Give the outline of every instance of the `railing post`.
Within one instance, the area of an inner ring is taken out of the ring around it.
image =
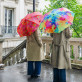
[[[43,43],[43,46],[44,56],[46,56],[46,43]]]
[[[26,48],[23,48],[23,59],[27,58],[26,57]]]
[[[82,57],[82,46],[79,46],[79,57]]]
[[[12,62],[13,66],[15,63],[15,56],[13,56],[12,59],[13,59]]]
[[[50,50],[50,48],[49,43],[46,43],[46,55],[49,56]]]
[[[4,40],[2,39],[0,39],[0,69],[3,69],[4,68],[4,64],[2,64],[2,44]]]
[[[20,49],[20,53],[21,63],[23,59],[23,49],[24,48]]]
[[[20,55],[20,49],[18,52],[18,63],[19,63],[21,58]]]
[[[2,39],[0,39],[0,65],[2,62],[2,44],[4,40]]]
[[[0,1],[0,36],[1,34],[1,0]]]
[[[76,63],[79,56],[78,49],[78,45],[72,45],[75,47],[73,48],[74,58],[75,58],[74,61]]]
[[[19,60],[18,55],[17,53],[16,58],[17,63],[20,63],[18,62]]]

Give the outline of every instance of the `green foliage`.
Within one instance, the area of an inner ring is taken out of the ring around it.
[[[79,60],[82,60],[82,57],[79,57]]]
[[[73,55],[69,56],[72,58],[70,59],[74,59],[74,56]]]
[[[82,37],[82,5],[79,5],[77,2],[77,0],[44,0],[46,1],[50,1],[50,3],[49,7],[46,7],[45,5],[45,9],[42,11],[43,13],[44,14],[48,12],[53,9],[62,8],[60,7],[65,7],[69,9],[75,13],[73,24],[71,27],[72,29],[73,27],[73,37]]]
[[[70,55],[71,59],[74,59],[73,50],[73,46],[71,46],[71,57]]]

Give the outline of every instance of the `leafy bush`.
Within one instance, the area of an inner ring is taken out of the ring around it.
[[[79,57],[80,60],[82,60],[82,57]]]
[[[74,56],[73,55],[69,56],[72,58],[70,59],[74,59]]]

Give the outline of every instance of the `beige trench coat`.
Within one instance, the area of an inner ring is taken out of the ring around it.
[[[70,29],[68,28],[66,28],[63,32],[59,33],[54,33],[50,35],[53,37],[52,46],[52,52],[51,59],[51,63],[53,67],[53,68],[64,69],[71,69],[70,55],[70,51],[69,38],[71,37],[70,33]]]
[[[40,34],[40,31],[38,30],[36,30],[31,36],[27,37],[27,45],[26,43],[27,51],[27,61],[42,61],[44,59],[43,48],[42,42]]]

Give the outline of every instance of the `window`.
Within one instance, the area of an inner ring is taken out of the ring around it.
[[[5,33],[12,33],[12,29],[13,21],[13,9],[5,8]]]

